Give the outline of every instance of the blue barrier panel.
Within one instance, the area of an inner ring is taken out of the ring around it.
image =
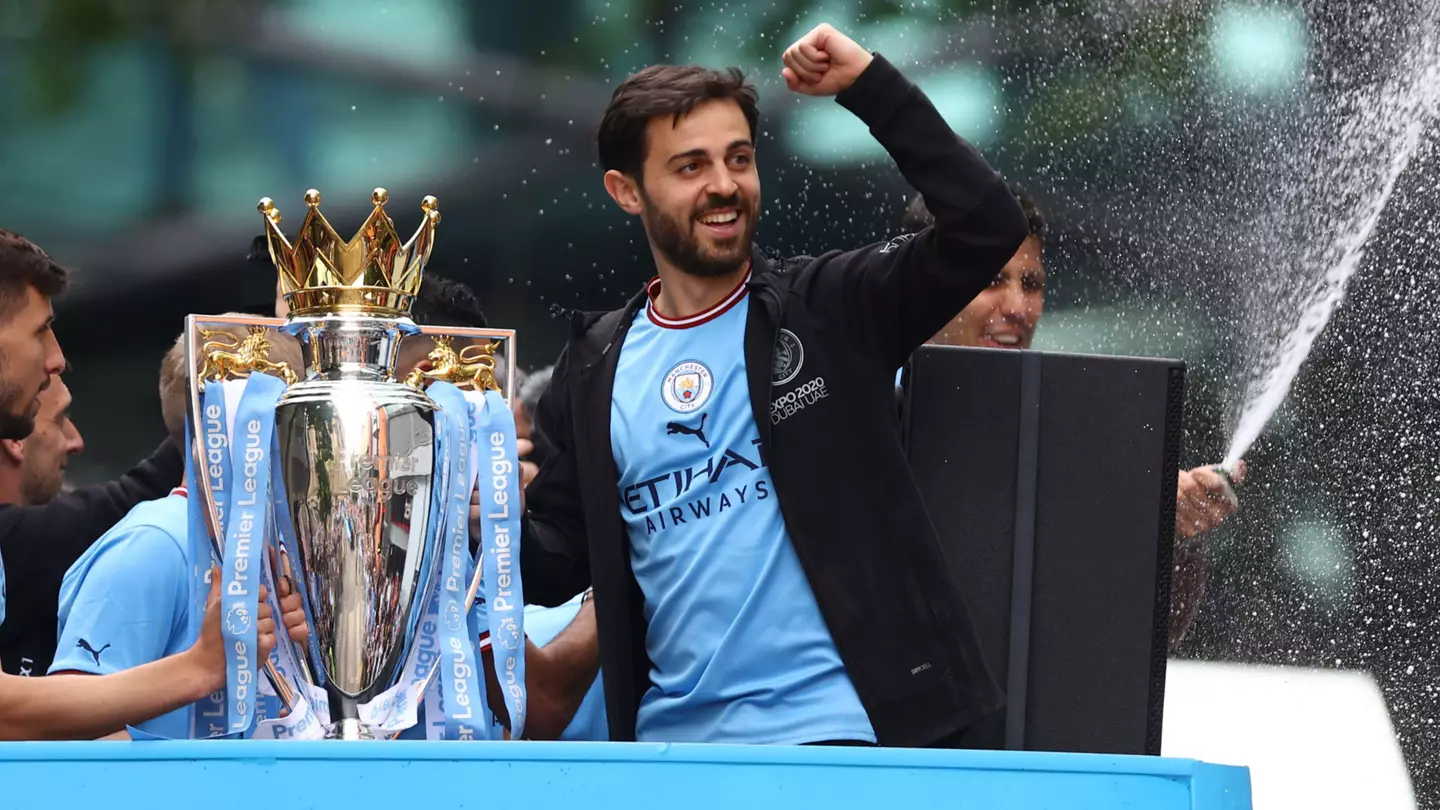
[[[245,810],[457,808],[533,810],[649,810],[932,810],[970,808],[977,810],[1251,810],[1249,769],[1157,757],[857,748],[510,742],[405,742],[167,741],[155,742],[0,743],[0,782],[6,786],[7,808],[102,807],[106,810]]]

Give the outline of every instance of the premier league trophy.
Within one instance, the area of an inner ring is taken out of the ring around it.
[[[293,246],[280,229],[280,215],[268,197],[259,207],[289,313],[286,319],[189,316],[186,323],[191,375],[191,538],[193,558],[221,564],[223,624],[228,657],[227,689],[196,705],[192,735],[360,739],[391,737],[414,725],[423,705],[428,739],[484,739],[490,736],[477,638],[490,632],[508,706],[513,737],[523,725],[523,603],[518,574],[518,477],[513,419],[505,395],[513,391],[514,331],[419,327],[409,318],[440,218],[435,198],[423,199],[421,228],[403,244],[384,208],[389,194],[376,188],[370,215],[352,240],[342,240],[319,211],[319,192],[306,193],[307,212]],[[277,582],[290,584],[302,595],[309,638],[301,645],[282,640],[268,661],[255,662],[253,616],[262,581],[278,617]],[[301,368],[269,358],[278,341],[299,341]],[[479,479],[480,560],[470,551],[471,500]],[[410,370],[396,367],[406,341],[423,341],[424,360]],[[495,353],[503,344],[510,359],[502,394]],[[209,587],[197,579],[194,591],[201,600]],[[477,599],[482,580],[493,584]]]

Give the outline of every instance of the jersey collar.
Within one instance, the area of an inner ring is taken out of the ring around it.
[[[657,275],[647,282],[645,290],[647,298],[646,308],[647,314],[652,323],[663,328],[676,329],[687,329],[702,325],[722,315],[743,299],[748,292],[748,285],[753,271],[751,259],[747,259],[744,276],[733,290],[722,300],[710,308],[683,318],[669,318],[659,313],[654,304],[661,287],[661,278]]]

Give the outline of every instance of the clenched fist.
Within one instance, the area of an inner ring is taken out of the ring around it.
[[[873,58],[869,52],[828,24],[820,24],[787,49],[782,56],[783,65],[782,75],[791,91],[814,96],[833,96],[848,88],[870,64]]]

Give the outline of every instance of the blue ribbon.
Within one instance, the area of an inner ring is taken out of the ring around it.
[[[478,419],[472,420],[480,456],[478,481],[482,538],[482,588],[488,620],[496,676],[509,713],[511,739],[522,739],[526,717],[524,601],[519,562],[520,524],[520,474],[516,445],[516,433],[513,413],[499,392],[491,390],[485,393],[483,407],[478,408]]]
[[[197,470],[191,453],[185,452],[189,549],[192,566],[192,605],[188,627],[192,636],[198,636],[202,626],[208,593],[211,566],[219,562],[212,543],[205,513],[207,506],[205,493],[198,484],[200,475],[204,475],[217,510],[219,531],[224,531],[224,518],[231,473],[231,457],[226,425],[226,407],[223,383],[211,380],[204,387],[200,425],[201,437],[201,468]],[[226,736],[227,726],[224,690],[220,690],[193,704],[191,710],[191,738],[198,739]],[[188,422],[186,428],[187,450],[193,438]]]
[[[431,495],[442,535],[440,576],[433,589],[419,643],[427,665],[415,667],[422,678],[429,666],[439,666],[433,689],[426,691],[427,725],[437,726],[427,736],[456,740],[495,738],[500,734],[486,703],[476,643],[480,629],[488,624],[495,653],[495,665],[510,714],[513,739],[523,735],[526,708],[523,615],[523,597],[518,566],[519,518],[519,475],[513,415],[498,392],[488,392],[477,406],[451,384],[436,382],[427,392],[436,404],[436,485]],[[265,551],[273,514],[280,537],[287,536],[288,508],[284,498],[273,414],[284,385],[269,375],[254,374],[248,379],[235,422],[236,447],[226,447],[223,386],[207,385],[204,428],[208,464],[203,465],[225,516],[222,608],[227,660],[227,689],[212,697],[212,712],[195,712],[195,737],[245,735],[255,720],[259,661],[253,656],[258,581],[274,581]],[[469,552],[469,506],[477,471],[480,475],[482,555],[478,562]],[[205,541],[202,498],[191,498],[191,539]],[[483,566],[483,590],[470,613],[463,606],[477,564]],[[201,620],[208,583],[199,583],[197,619]],[[302,729],[273,729],[275,737],[289,736]],[[241,477],[229,489],[232,462]],[[197,472],[187,466],[187,482],[193,486]],[[272,596],[272,610],[278,610],[278,599]],[[294,580],[303,595],[305,582]],[[312,656],[319,653],[311,639]]]
[[[232,474],[235,459],[229,436],[224,382],[210,381],[204,388],[200,425],[201,437],[201,458],[198,470],[190,453],[186,451],[185,480],[187,491],[187,530],[192,572],[192,606],[187,627],[197,637],[203,625],[211,566],[217,563],[232,573],[238,564],[234,554],[230,560],[218,559],[211,541],[205,513],[207,506],[205,494],[197,484],[204,474],[217,512],[219,530],[232,535],[242,529],[238,522],[229,519],[228,507],[235,504],[259,506],[260,515],[253,519],[254,527],[268,527],[269,514],[268,503],[257,504],[269,482],[262,472],[252,484],[242,480],[239,498],[231,494]],[[227,686],[190,707],[190,739],[233,738],[247,736],[254,722],[277,717],[281,705],[277,697],[259,695],[257,674],[252,670],[244,689],[230,659],[236,650],[227,635]],[[273,426],[273,407],[284,387],[279,380],[267,376],[257,387],[245,382],[239,415],[248,424],[257,418],[263,425]],[[231,695],[246,695],[252,717],[237,716]],[[268,563],[264,555],[268,530],[259,531],[259,549],[249,548],[251,561],[258,552],[262,563]],[[258,573],[269,586],[268,564],[255,571],[252,561],[247,563],[251,583]],[[134,740],[166,739],[131,727],[126,727]],[[278,598],[272,585],[269,600],[273,611],[278,611]],[[250,646],[254,645],[253,619],[259,596],[251,609]],[[185,440],[188,449],[194,437],[187,422]],[[276,437],[260,437],[274,449]],[[278,476],[278,453],[272,472]],[[222,594],[222,610],[227,610],[227,599]],[[247,500],[247,487],[254,487],[254,493]]]
[[[263,568],[256,559],[265,552],[271,514],[270,482],[275,407],[285,387],[282,381],[267,374],[252,373],[247,381],[235,421],[232,465],[238,473],[234,493],[229,500],[223,558],[221,606],[221,627],[225,645],[227,677],[226,701],[227,729],[230,733],[244,733],[252,727],[258,695],[259,662],[256,641],[256,621]]]
[[[452,384],[435,381],[426,392],[437,405],[437,455],[445,472],[441,527],[443,532],[442,567],[439,585],[439,636],[442,664],[439,673],[447,740],[485,739],[484,717],[485,705],[480,685],[476,643],[470,631],[465,601],[474,569],[469,546],[470,452],[469,404],[462,393]]]

